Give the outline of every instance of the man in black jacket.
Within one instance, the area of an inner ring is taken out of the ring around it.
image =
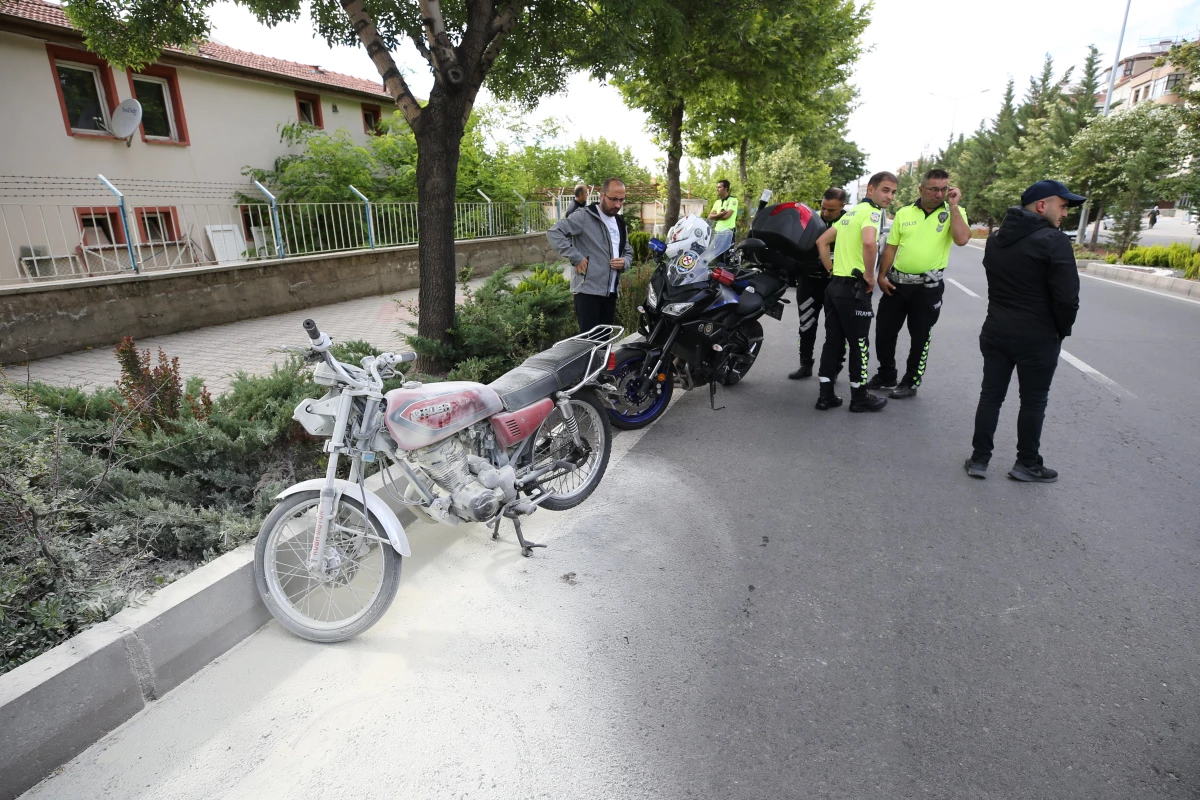
[[[1034,184],[1021,195],[1022,207],[1010,207],[998,230],[987,240],[983,262],[988,284],[988,313],[980,335],[980,346],[984,359],[983,381],[975,421],[972,455],[964,465],[970,476],[985,479],[1000,411],[1014,368],[1017,372],[1020,395],[1016,463],[1007,475],[1016,480],[1047,483],[1057,481],[1057,472],[1044,466],[1039,451],[1047,399],[1063,339],[1069,336],[1079,307],[1079,279],[1072,244],[1059,228],[1070,207],[1082,205],[1087,198],[1071,193],[1061,182],[1046,180]]]

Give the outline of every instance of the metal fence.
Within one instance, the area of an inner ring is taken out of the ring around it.
[[[361,201],[326,203],[280,203],[261,185],[214,184],[123,179],[70,179],[0,178],[0,286],[248,262],[260,260],[417,244],[417,203],[374,203],[350,186]],[[545,231],[558,218],[554,203],[455,203],[454,234],[456,239],[487,238]],[[56,203],[38,202],[53,197]]]

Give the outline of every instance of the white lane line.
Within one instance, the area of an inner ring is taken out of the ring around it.
[[[612,469],[616,464],[620,462],[650,429],[670,411],[672,406],[686,393],[677,390],[673,395],[662,415],[648,426],[634,431],[620,431],[618,435],[614,435],[610,453],[608,469]]]
[[[1060,355],[1062,359],[1099,383],[1119,397],[1137,398],[1134,394],[1072,354],[1065,350],[1061,350]]]
[[[970,296],[981,300],[980,295],[979,295],[959,282],[951,278],[946,278],[947,282],[955,286]]]
[[[985,240],[981,240],[971,239],[967,244],[978,249],[985,249],[985,244],[982,242]]]
[[[1176,294],[1159,291],[1123,281],[1118,281],[1097,276],[1084,272],[1080,272],[1080,276],[1126,288],[1133,289],[1153,294],[1162,297],[1179,300],[1193,304],[1200,305],[1200,300],[1184,297]]]
[[[1118,383],[1109,378],[1083,361],[1065,350],[1061,350],[1060,355],[1064,360],[1120,397],[1136,398],[1136,396]],[[970,296],[981,299],[979,295],[955,280],[947,277],[946,281],[954,285]]]

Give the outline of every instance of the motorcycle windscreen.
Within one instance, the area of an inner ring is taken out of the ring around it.
[[[731,249],[733,241],[733,230],[724,230],[715,233],[709,246],[701,253],[688,249],[674,256],[668,264],[668,281],[671,286],[682,286],[696,283],[707,282],[710,278],[711,263],[721,255]]]

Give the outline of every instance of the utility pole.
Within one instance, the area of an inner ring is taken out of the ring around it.
[[[1117,71],[1120,62],[1123,39],[1125,33],[1132,0],[1127,0],[1125,12],[1118,40],[1118,45],[1116,51],[1104,102],[1102,116],[1108,116],[1110,109]],[[1089,204],[1085,202],[1081,209],[1081,217],[1076,236],[1076,244],[1082,244],[1085,236],[1089,208]]]

